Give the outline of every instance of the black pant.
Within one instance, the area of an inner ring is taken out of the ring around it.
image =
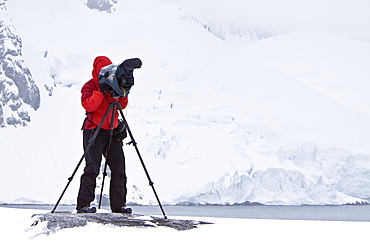
[[[102,155],[106,156],[106,152],[109,142],[109,131],[101,129],[92,146],[85,155],[86,164],[83,175],[81,176],[80,187],[77,200],[77,210],[87,206],[95,199],[95,195],[96,179],[99,174],[100,166],[102,158]],[[122,147],[122,141],[112,141],[110,148],[107,155],[107,163],[111,171],[110,192],[110,205],[112,212],[126,206],[126,196],[127,192],[126,187],[127,180],[125,170],[125,159]],[[94,130],[83,130],[83,140],[84,150],[88,145],[88,140],[92,137]]]

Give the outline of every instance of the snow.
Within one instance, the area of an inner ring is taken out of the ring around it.
[[[312,1],[288,0],[267,1],[251,0],[235,0],[223,1],[203,0],[200,2],[196,0],[158,0],[158,1],[176,5],[183,7],[189,7],[206,21],[212,29],[222,29],[226,32],[231,29],[235,29],[239,31],[244,28],[251,30],[256,30],[262,33],[275,30],[278,34],[295,32],[310,29],[321,29],[336,33],[342,36],[354,38],[354,39],[369,42],[370,40],[370,35],[366,30],[370,30],[370,25],[368,21],[368,14],[370,10],[370,3],[362,0],[350,1],[345,0],[333,1],[310,0]],[[239,32],[234,32],[233,38],[241,34]],[[245,42],[250,42],[247,38]]]
[[[201,220],[214,223],[209,225],[200,225],[196,229],[181,231],[163,227],[151,228],[117,227],[108,225],[90,224],[84,227],[63,229],[49,235],[41,234],[43,225],[31,226],[33,222],[31,215],[38,213],[47,213],[41,210],[21,209],[0,208],[0,215],[2,222],[0,229],[3,242],[14,245],[41,246],[48,246],[56,244],[60,246],[73,244],[90,246],[115,244],[119,243],[130,246],[210,246],[233,245],[282,246],[341,246],[346,245],[350,246],[363,245],[367,243],[367,232],[370,222],[330,221],[305,221],[249,219],[175,217],[169,217],[175,219],[182,219]]]
[[[352,109],[368,114],[370,113],[368,96],[370,92],[368,86],[368,78],[362,76],[361,72],[370,67],[370,43],[353,40],[322,30],[309,30],[280,36],[268,39],[248,45],[242,48],[246,54],[250,55],[270,65],[287,74],[320,93]]]
[[[212,3],[214,10],[205,13],[204,8],[210,6],[209,0],[197,5],[195,1],[174,1],[171,5],[166,1],[130,0],[118,2],[111,13],[101,12],[87,8],[84,1],[50,0],[46,3],[36,0],[15,0],[5,2],[16,30],[22,39],[24,60],[40,90],[42,101],[38,111],[30,110],[31,122],[26,128],[0,128],[1,169],[0,202],[40,201],[54,204],[82,155],[81,127],[85,112],[80,105],[80,88],[91,76],[91,64],[96,55],[107,55],[117,64],[128,58],[139,57],[143,62],[143,67],[135,72],[135,84],[129,96],[130,106],[124,111],[160,198],[168,204],[186,201],[224,203],[239,203],[247,200],[269,204],[340,204],[370,198],[370,179],[368,175],[370,167],[370,125],[369,78],[369,32],[355,32],[352,26],[366,30],[368,4],[358,1],[350,7],[344,2],[319,25],[309,25],[309,21],[324,13],[329,5],[325,4],[317,13],[318,1],[313,1],[306,13],[311,18],[299,18],[294,27],[284,25],[298,16],[300,5],[296,3],[291,11],[283,4],[274,3],[268,7],[276,17],[256,16],[252,12],[267,7],[251,0],[249,7],[233,0],[242,7],[235,16],[223,2]],[[125,145],[130,202],[149,204],[156,203],[133,147]],[[81,168],[61,203],[75,203]],[[359,13],[348,26],[339,27],[333,24],[352,13],[354,9]],[[242,23],[239,17],[247,9],[254,24]],[[276,21],[278,13],[286,13],[286,20]],[[222,18],[217,15],[225,8]],[[216,36],[226,35],[225,41]],[[353,174],[364,179],[355,180]],[[236,25],[225,25],[230,21]],[[225,196],[217,197],[222,191]]]

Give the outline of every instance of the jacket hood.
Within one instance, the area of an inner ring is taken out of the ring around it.
[[[95,58],[93,65],[92,76],[93,76],[93,80],[97,85],[99,82],[98,76],[99,74],[101,69],[106,66],[112,64],[111,60],[107,57],[103,56],[99,56]]]

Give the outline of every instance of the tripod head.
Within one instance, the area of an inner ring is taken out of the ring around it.
[[[124,61],[118,66],[112,64],[102,68],[99,74],[99,84],[102,91],[109,91],[112,97],[124,97],[128,96],[131,88],[134,84],[134,78],[133,73],[134,69],[141,68],[142,64],[141,60],[138,58],[131,58],[133,59],[128,59]]]

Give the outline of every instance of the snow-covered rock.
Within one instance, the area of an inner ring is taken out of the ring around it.
[[[118,0],[87,0],[86,6],[92,9],[96,9],[100,11],[105,11],[109,13],[112,11],[112,7],[116,4],[117,4]]]
[[[29,113],[29,109],[37,110],[40,106],[40,92],[32,77],[30,70],[25,64],[22,55],[22,39],[16,34],[15,29],[9,16],[4,1],[0,1],[0,12],[1,16],[0,27],[0,100],[0,127],[4,127],[8,125],[18,126],[16,125],[26,126],[31,119]]]

